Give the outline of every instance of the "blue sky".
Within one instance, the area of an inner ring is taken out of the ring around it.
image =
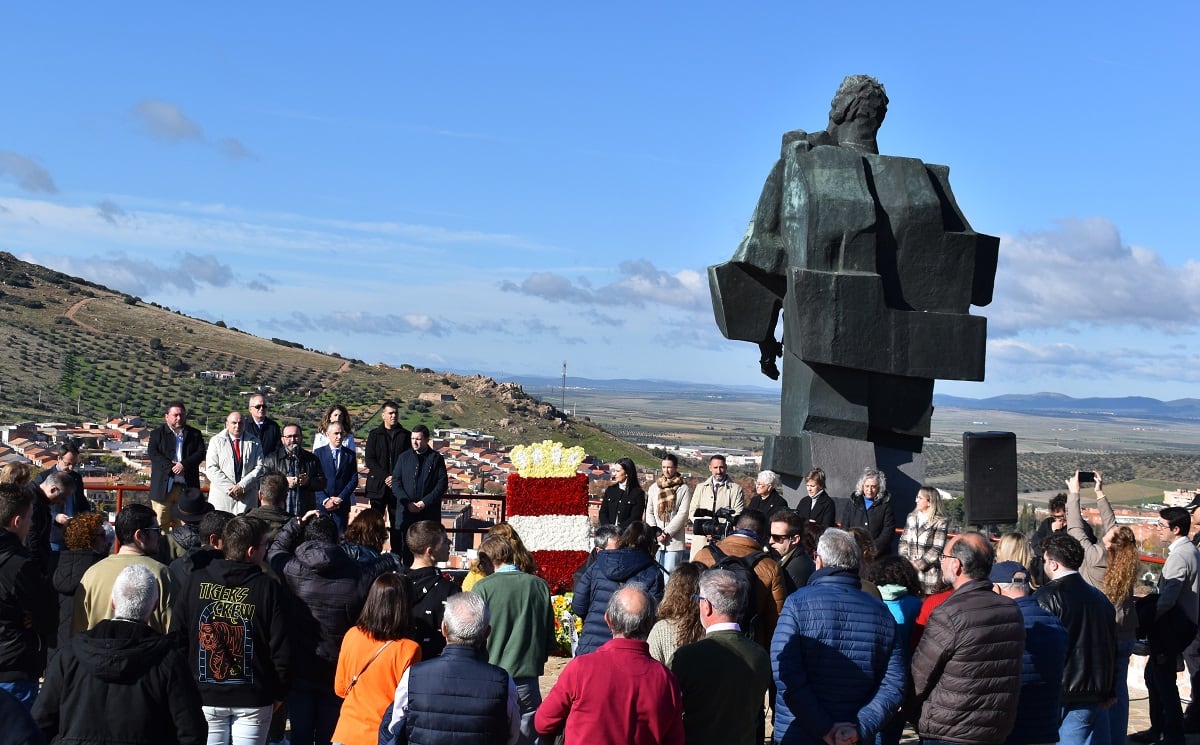
[[[939,382],[938,392],[969,396],[1050,390],[1076,395],[1190,397],[1200,376],[1200,269],[1194,250],[1200,58],[1193,35],[1200,13],[1189,3],[1166,4],[1144,14],[1114,3],[1007,4],[982,9],[954,2],[878,8],[787,3],[611,3],[585,7],[546,3],[476,5],[215,3],[189,9],[131,2],[113,8],[12,6],[5,13],[0,154],[0,249],[213,321],[366,360],[458,370],[556,375],[566,359],[570,375],[770,385],[758,372],[755,347],[723,340],[713,321],[704,267],[725,261],[738,243],[785,130],[824,128],[831,98],[844,74],[865,73],[881,79],[892,101],[879,139],[881,151],[949,165],[957,201],[976,230],[1002,236],[995,302],[972,311],[990,318],[986,382]]]

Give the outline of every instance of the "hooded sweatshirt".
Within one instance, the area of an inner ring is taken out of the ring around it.
[[[47,738],[62,742],[202,745],[207,740],[207,727],[201,709],[200,693],[183,656],[171,640],[143,623],[119,620],[102,620],[92,629],[77,635],[55,655],[47,671],[43,687],[33,709],[34,719]]]
[[[172,617],[172,632],[181,648],[187,649],[187,661],[197,680],[204,705],[222,707],[260,707],[283,699],[290,661],[288,632],[289,624],[283,589],[256,564],[218,558],[193,573]]]

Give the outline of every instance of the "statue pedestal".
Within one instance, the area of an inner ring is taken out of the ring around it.
[[[809,432],[794,436],[768,436],[765,441],[762,468],[772,470],[780,475],[782,482],[781,494],[793,508],[806,495],[805,476],[813,467],[820,467],[826,474],[826,490],[837,505],[837,515],[840,522],[845,507],[864,468],[874,466],[884,473],[897,527],[903,527],[905,518],[915,506],[915,497],[925,478],[925,459],[923,454],[877,445],[871,442]]]

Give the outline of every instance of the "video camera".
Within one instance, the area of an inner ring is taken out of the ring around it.
[[[727,536],[733,531],[735,514],[732,508],[726,507],[717,509],[715,512],[704,508],[699,508],[694,512],[693,527],[693,534],[717,539],[721,539]]]

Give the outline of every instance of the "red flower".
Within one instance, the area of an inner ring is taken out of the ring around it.
[[[543,478],[523,478],[516,474],[509,474],[506,488],[508,516],[571,515],[587,515],[587,477],[583,474],[567,477]]]
[[[533,556],[538,568],[537,574],[548,583],[552,596],[572,590],[574,572],[586,562],[588,557],[588,551],[546,551],[532,551]]]

